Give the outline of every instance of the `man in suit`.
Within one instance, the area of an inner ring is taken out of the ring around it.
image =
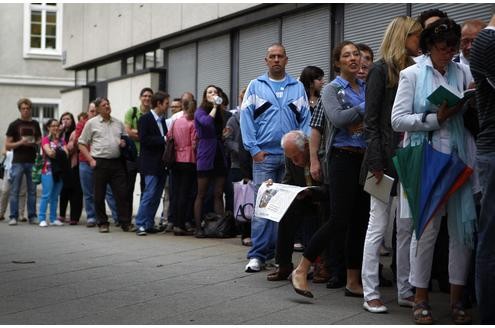
[[[165,117],[169,106],[169,95],[165,92],[159,91],[152,96],[151,103],[153,109],[141,117],[138,122],[139,139],[141,148],[140,153],[140,172],[144,176],[145,184],[145,188],[141,198],[139,207],[135,222],[137,227],[136,234],[139,236],[144,236],[148,233],[155,233],[160,230],[155,229],[154,218],[159,205],[160,199],[164,189],[166,178],[166,171],[161,159],[163,154],[166,142],[167,129],[165,121]]]

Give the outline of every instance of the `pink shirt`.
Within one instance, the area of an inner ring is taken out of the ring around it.
[[[43,161],[42,174],[47,174],[45,173],[51,172],[51,163],[43,148],[43,146],[49,144],[50,148],[50,149],[63,148],[65,144],[65,141],[61,138],[57,140],[50,140],[48,136],[46,136],[42,138],[41,142],[43,157]]]
[[[187,120],[184,116],[177,119],[173,122],[172,129],[168,131],[167,137],[173,136],[174,140],[175,147],[176,153],[176,161],[183,163],[196,163],[196,139],[197,139],[195,126],[194,124],[194,120]]]

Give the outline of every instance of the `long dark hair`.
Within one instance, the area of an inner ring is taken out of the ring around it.
[[[64,112],[60,117],[60,118],[59,122],[62,123],[62,120],[64,116],[68,116],[70,117],[72,122],[70,126],[65,128],[63,132],[63,137],[66,143],[68,143],[71,133],[75,130],[76,126],[75,120],[73,114],[69,112]]]
[[[208,113],[210,113],[213,108],[213,104],[207,100],[207,96],[206,96],[208,88],[212,87],[216,89],[217,90],[217,94],[221,97],[223,90],[217,86],[215,85],[208,85],[204,90],[200,107]],[[215,120],[215,124],[217,132],[218,135],[218,129],[223,129],[223,105],[219,105],[216,112],[214,120]]]
[[[312,84],[315,79],[319,79],[323,78],[324,74],[323,70],[320,68],[316,66],[306,66],[301,73],[299,80],[304,86],[308,99],[311,97],[310,90]],[[320,92],[318,91],[317,90],[315,96],[320,97]]]

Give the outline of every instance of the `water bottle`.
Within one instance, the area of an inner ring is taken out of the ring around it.
[[[215,96],[214,99],[214,103],[217,105],[221,105],[223,103],[223,99],[219,96]]]

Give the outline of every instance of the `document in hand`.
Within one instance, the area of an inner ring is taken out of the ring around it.
[[[453,90],[448,86],[440,85],[437,89],[430,94],[427,98],[431,103],[437,106],[441,106],[444,101],[446,100],[449,108],[454,106],[466,97],[467,98],[473,94],[474,89],[469,89],[464,91],[461,96],[457,91]]]
[[[372,172],[368,172],[364,187],[364,190],[371,195],[385,203],[389,204],[390,197],[390,193],[394,182],[394,178],[384,174],[382,179],[379,184],[375,183],[378,182]]]

